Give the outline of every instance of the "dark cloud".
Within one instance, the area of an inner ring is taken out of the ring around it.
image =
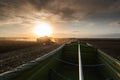
[[[54,20],[52,21],[61,20],[80,20],[85,18],[88,17],[96,15],[105,14],[111,13],[112,14],[120,12],[120,0],[0,0],[0,21],[4,21],[3,22],[7,20],[8,21],[12,21],[16,20],[20,21],[20,20],[24,21],[39,20]]]
[[[113,33],[111,34],[101,35],[97,35],[100,37],[104,37],[115,38],[119,38],[120,37],[120,33]]]
[[[74,31],[71,32],[75,33],[79,33],[81,31],[76,31],[78,30]]]

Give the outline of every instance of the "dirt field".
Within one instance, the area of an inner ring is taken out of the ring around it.
[[[10,70],[11,70],[16,67],[28,62],[37,58],[53,50],[58,47],[62,44],[72,39],[57,39],[56,41],[57,43],[45,45],[39,44],[35,42],[27,42],[21,41],[23,42],[15,41],[0,41],[0,73]],[[103,51],[115,58],[119,60],[120,60],[120,39],[80,39],[80,41],[87,42],[91,44],[95,47],[102,50]]]
[[[21,42],[17,41],[19,42],[12,41],[2,42],[1,40],[0,47],[0,73],[10,70],[11,70],[16,67],[28,62],[37,58],[53,50],[61,45],[62,44],[57,44],[57,43],[42,45],[44,44],[39,44],[35,42],[25,42],[27,43],[23,42]]]
[[[107,53],[113,57],[119,60],[120,60],[120,39],[88,39],[84,40],[86,39],[81,40],[87,42],[91,44],[95,47],[102,50],[103,51]]]

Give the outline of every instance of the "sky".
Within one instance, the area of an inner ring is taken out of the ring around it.
[[[35,37],[37,36],[33,33],[33,29],[36,23],[41,22],[45,22],[51,25],[52,29],[53,33],[52,31],[51,37],[62,37],[66,38],[70,37],[75,38],[120,38],[120,0],[0,0],[0,37]]]

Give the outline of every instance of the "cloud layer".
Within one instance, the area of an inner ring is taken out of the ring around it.
[[[30,23],[34,21],[44,20],[53,21],[69,21],[80,20],[93,16],[98,16],[102,14],[113,14],[120,13],[120,0],[0,0],[0,22],[3,23],[7,23],[5,22],[12,23]]]

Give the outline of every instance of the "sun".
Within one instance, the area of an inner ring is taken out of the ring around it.
[[[52,32],[51,26],[49,24],[42,22],[41,23],[37,23],[34,28],[34,30],[33,30],[35,34],[39,37],[50,36],[50,35]]]

